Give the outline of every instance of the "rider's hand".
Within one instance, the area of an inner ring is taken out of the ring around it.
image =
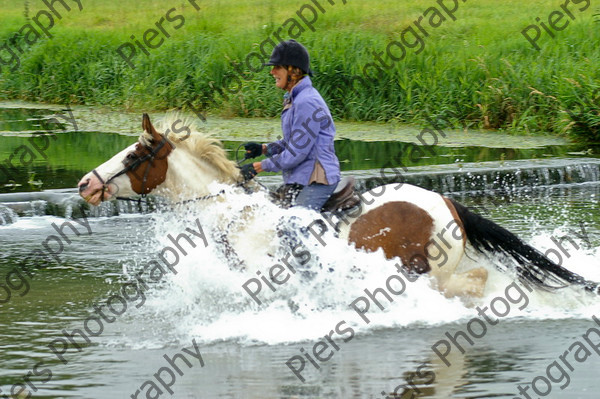
[[[244,144],[244,147],[246,151],[245,158],[243,159],[249,159],[258,157],[262,155],[263,153],[263,145],[260,144],[255,142],[249,142]]]
[[[257,174],[258,173],[262,173],[264,171],[262,167],[262,163],[260,162],[256,162],[252,163],[253,167]]]
[[[241,167],[241,173],[245,182],[249,181],[257,175],[257,172],[254,167],[253,164],[246,164]]]

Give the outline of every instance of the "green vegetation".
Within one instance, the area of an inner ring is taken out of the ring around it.
[[[381,0],[365,2],[349,0],[345,6],[341,0],[332,5],[327,0],[320,0],[326,13],[319,13],[313,32],[303,24],[295,32],[311,53],[315,74],[313,80],[337,119],[409,122],[427,124],[427,117],[442,117],[473,128],[500,128],[515,132],[548,132],[561,135],[571,133],[582,141],[600,142],[600,25],[594,21],[593,5],[580,12],[586,3],[568,4],[574,19],[564,16],[570,23],[561,31],[553,31],[554,40],[542,28],[537,51],[520,32],[538,17],[547,23],[549,14],[561,8],[562,0],[515,1],[471,0],[460,2],[453,22],[449,17],[435,29],[422,20],[428,34],[421,52],[408,48],[406,56],[378,77],[371,68],[368,79],[362,81],[364,65],[375,62],[374,52],[385,52],[389,42],[401,40],[401,34],[432,6],[439,6],[434,0]],[[30,37],[17,33],[41,9],[47,9],[42,1],[1,1],[0,43],[19,43],[25,52],[19,55],[21,66],[14,73],[4,64],[0,76],[0,98],[30,100],[55,103],[98,104],[141,110],[199,107],[222,116],[275,116],[280,112],[281,93],[275,88],[267,68],[253,74],[245,64],[246,55],[252,52],[289,18],[299,19],[296,13],[305,2],[283,2],[272,0],[198,0],[199,12],[187,0],[169,1],[121,1],[82,0],[83,10],[79,11],[74,0],[65,0],[73,10],[64,13],[51,30],[54,39],[44,37],[29,46]],[[117,52],[119,46],[140,38],[172,9],[172,16],[183,15],[185,22],[164,22],[163,27],[169,36],[160,47],[148,50],[148,57],[137,46],[133,70]],[[235,82],[235,62],[248,79],[241,79],[241,87]],[[8,60],[6,51],[0,51],[1,59]],[[258,62],[255,57],[250,66],[257,69]]]

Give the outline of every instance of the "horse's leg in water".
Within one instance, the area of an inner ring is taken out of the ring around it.
[[[457,273],[456,269],[463,255],[467,238],[465,229],[463,223],[452,202],[447,197],[442,197],[451,214],[452,220],[445,226],[452,229],[452,237],[457,239],[457,235],[462,241],[462,246],[456,245],[462,252],[458,258],[451,274],[446,275],[444,286],[444,293],[446,297],[460,296],[461,297],[469,296],[476,297],[483,297],[485,286],[487,281],[488,273],[486,269],[481,267],[469,270],[462,273]],[[437,233],[438,238],[440,233]]]
[[[483,297],[485,286],[487,280],[488,274],[487,270],[481,267],[479,268],[472,269],[462,273],[456,273],[447,280],[444,285],[444,293],[446,297],[460,296]]]
[[[211,235],[216,245],[216,248],[226,260],[231,269],[242,271],[246,270],[246,264],[243,259],[240,258],[229,239],[228,234],[230,234],[231,229],[233,222],[224,227],[220,229],[216,229],[212,231]]]

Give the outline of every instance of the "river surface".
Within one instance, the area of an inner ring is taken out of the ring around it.
[[[547,293],[515,284],[511,274],[493,267],[499,260],[470,255],[465,264],[487,267],[491,275],[483,298],[471,301],[444,298],[425,277],[407,284],[401,295],[377,295],[382,310],[372,303],[367,324],[349,305],[368,290],[384,287],[389,276],[397,274],[393,263],[379,254],[366,254],[333,239],[324,247],[313,244],[310,266],[273,292],[263,286],[261,306],[252,301],[241,285],[255,276],[236,269],[211,243],[191,234],[174,268],[150,283],[146,269],[173,243],[167,238],[216,224],[220,209],[195,205],[176,210],[157,200],[142,205],[115,201],[94,209],[81,203],[74,188],[80,177],[135,140],[139,131],[96,131],[72,128],[67,121],[50,119],[56,110],[13,105],[0,110],[0,198],[0,396],[55,398],[382,398],[597,398],[600,387],[600,319],[599,298],[572,288]],[[499,136],[494,143],[457,142],[425,148],[391,134],[387,140],[368,141],[346,138],[335,143],[344,174],[357,176],[359,189],[401,180],[449,195],[515,233],[565,267],[595,281],[600,281],[600,160],[597,149],[573,145],[523,139],[528,145],[506,148],[496,142],[519,143],[519,138]],[[232,203],[259,205],[266,224],[279,222],[283,214],[258,198],[232,195]],[[265,275],[276,261],[265,254],[243,261],[256,265]],[[233,159],[244,134],[228,136],[219,131]],[[279,181],[279,176],[264,176],[260,181],[274,187]],[[46,245],[56,256],[35,257]],[[114,317],[106,316],[107,302],[120,314]],[[306,212],[296,212],[296,221],[308,221]],[[144,291],[137,288],[142,275],[148,285]],[[45,142],[35,132],[52,132]],[[75,332],[86,331],[89,342]],[[392,167],[402,170],[402,176],[391,172]],[[372,131],[369,138],[386,136]],[[34,152],[33,141],[44,151]],[[16,168],[6,168],[8,158]],[[487,307],[486,318],[478,313]]]

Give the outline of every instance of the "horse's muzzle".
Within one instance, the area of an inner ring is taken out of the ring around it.
[[[103,184],[90,173],[82,178],[78,184],[78,192],[81,197],[87,202],[95,206],[99,206],[102,201],[107,200],[110,195],[110,190],[106,189]]]
[[[88,188],[89,184],[89,178],[87,181],[83,182],[83,181],[78,184],[78,190],[80,194],[82,193]]]

